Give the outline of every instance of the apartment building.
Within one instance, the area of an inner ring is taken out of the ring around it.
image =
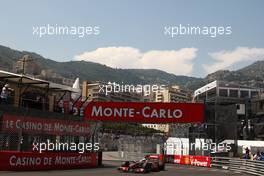
[[[179,103],[190,102],[191,100],[191,95],[190,91],[185,90],[181,88],[181,87],[177,85],[173,85],[173,86],[166,87],[166,88],[155,93],[154,98],[155,102],[172,102]],[[179,125],[171,124],[143,124],[143,126],[150,128],[151,128],[170,134],[174,133],[173,135],[177,135],[178,134],[174,134],[180,131],[176,129],[178,129],[182,125],[178,124]],[[182,134],[181,135],[182,137]]]
[[[183,89],[176,85],[168,87],[166,89],[158,91],[155,96],[155,101],[158,102],[190,102],[191,100],[191,94],[190,92]]]

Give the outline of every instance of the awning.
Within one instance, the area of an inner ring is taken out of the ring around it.
[[[51,82],[49,82],[49,88],[54,90],[63,91],[61,90],[66,91],[77,93],[81,92],[80,91],[80,90],[72,88],[72,87],[64,85]]]
[[[27,75],[19,74],[14,73],[1,70],[0,71],[0,79],[2,79],[9,82],[13,82],[19,84],[30,85],[41,88],[47,88],[52,89],[58,91],[65,91],[74,92],[78,92],[80,91],[69,86],[64,85],[55,83],[48,81],[32,77]]]
[[[20,74],[17,74],[5,71],[0,70],[0,79],[3,79],[9,82],[14,82],[20,84],[26,84],[30,85],[29,84],[33,85],[34,83],[34,86],[44,88],[48,86],[49,82],[44,80],[42,80],[32,77]]]

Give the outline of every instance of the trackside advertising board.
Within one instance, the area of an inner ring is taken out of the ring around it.
[[[179,164],[184,165],[188,165],[204,167],[211,167],[211,158],[208,156],[199,156],[183,155],[166,155],[166,162],[169,163]]]
[[[118,122],[128,122],[149,123],[202,123],[204,120],[204,104],[198,103],[159,103],[147,102],[149,103],[143,102],[92,102],[87,105],[85,112],[85,119],[88,120],[111,121]]]
[[[0,151],[0,171],[9,171],[13,170],[13,171],[36,170],[42,170],[67,169],[86,168],[90,168],[97,167],[97,154],[95,153],[85,153],[79,154],[81,153],[63,152],[49,152],[45,153],[31,152],[27,152],[5,151]]]
[[[10,133],[14,133],[18,132],[23,131],[23,133],[32,134],[44,134],[59,135],[63,135],[67,134],[72,135],[78,135],[82,136],[89,135],[90,133],[90,125],[87,123],[82,122],[78,121],[61,120],[53,119],[47,119],[24,116],[12,115],[4,114],[2,120],[2,131]]]

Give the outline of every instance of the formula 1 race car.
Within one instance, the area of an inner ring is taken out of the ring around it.
[[[125,172],[142,173],[147,173],[152,171],[153,172],[157,172],[165,169],[165,161],[164,163],[162,157],[159,156],[161,155],[147,155],[142,159],[138,161],[135,161],[131,162],[127,161],[123,163],[122,164],[118,169],[120,171]],[[162,159],[162,161],[160,160]]]
[[[153,154],[151,155],[146,155],[145,158],[150,162],[154,164],[152,168],[152,171],[156,171],[165,170],[165,156],[161,154]]]
[[[126,172],[143,173],[147,173],[151,171],[152,167],[152,163],[148,162],[147,160],[143,161],[139,160],[141,161],[137,161],[131,162],[127,161],[122,164],[121,167],[118,168],[119,171]]]

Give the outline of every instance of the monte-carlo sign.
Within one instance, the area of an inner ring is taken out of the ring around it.
[[[198,103],[168,103],[146,102],[90,102],[87,106],[85,110],[85,119],[88,120],[106,121],[123,122],[153,123],[202,123],[204,120],[204,104]]]

